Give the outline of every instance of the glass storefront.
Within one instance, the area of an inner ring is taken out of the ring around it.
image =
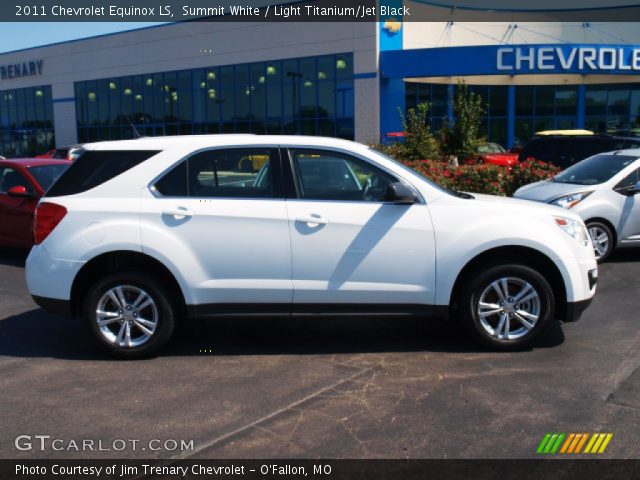
[[[51,86],[40,86],[36,87],[0,91],[0,155],[7,157],[26,157],[45,152],[55,147],[51,90]]]
[[[578,85],[556,86],[547,85],[539,86],[515,86],[514,123],[514,143],[525,141],[538,131],[556,129],[561,130],[568,129],[585,128],[594,132],[615,135],[640,136],[640,84],[608,84],[584,86],[584,113],[583,122],[579,121],[579,103],[580,89]],[[505,145],[507,140],[508,116],[507,86],[471,86],[470,89],[482,96],[486,103],[486,114],[483,118],[481,132],[488,139]],[[447,98],[448,86],[439,84],[410,83],[406,82],[406,108],[413,108],[419,103],[429,101],[431,126],[436,131],[440,129],[447,114]]]
[[[640,84],[612,84],[608,85],[590,85],[585,87],[585,128],[603,133],[640,136]]]
[[[79,142],[131,138],[135,135],[130,123],[142,136],[218,133],[295,134],[328,136],[354,139],[354,86],[352,53],[323,56],[148,74],[79,82],[75,83],[76,110]]]
[[[516,143],[528,139],[537,131],[551,129],[577,129],[577,108],[578,86],[516,86],[515,90],[514,121]],[[485,114],[482,119],[480,134],[491,141],[506,145],[508,137],[508,86],[470,86],[470,91],[480,95],[485,105]],[[406,83],[406,108],[412,108],[425,101],[430,103],[431,127],[435,132],[440,129],[447,114],[448,85],[415,83]]]

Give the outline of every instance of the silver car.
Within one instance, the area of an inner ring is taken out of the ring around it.
[[[515,192],[514,197],[552,204],[574,211],[584,220],[590,235],[597,259],[600,263],[607,258],[615,247],[622,247],[640,245],[640,197],[635,197],[640,191],[640,148],[599,154],[586,159],[572,166],[549,180],[533,183],[522,187]]]

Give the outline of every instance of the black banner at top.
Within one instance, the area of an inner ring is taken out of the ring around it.
[[[328,0],[67,0],[18,0],[0,2],[0,22],[142,22],[217,21],[268,22],[298,22],[303,21],[326,22],[371,22],[390,19],[425,22],[444,21],[625,21],[640,21],[640,5],[626,0],[607,1],[603,0],[568,0],[562,1],[540,0],[529,5],[508,0]]]

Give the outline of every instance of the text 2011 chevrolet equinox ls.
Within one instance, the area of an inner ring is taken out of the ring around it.
[[[428,317],[452,317],[465,324],[475,339],[498,349],[518,348],[531,341],[550,319],[575,320],[588,305],[596,289],[597,265],[585,225],[577,215],[557,207],[519,200],[449,191],[364,145],[336,139],[289,136],[217,135],[151,138],[91,144],[45,195],[37,207],[34,230],[35,245],[28,258],[26,273],[29,290],[38,304],[53,312],[82,317],[100,343],[116,356],[130,358],[154,353],[170,339],[176,322],[190,318],[238,315],[375,314],[410,314]]]

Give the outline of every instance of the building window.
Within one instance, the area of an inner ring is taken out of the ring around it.
[[[624,135],[640,136],[640,84],[605,84],[607,85],[585,86],[585,127],[595,132]]]
[[[39,86],[28,88],[0,91],[0,155],[7,157],[31,156],[45,152],[55,147],[51,91],[51,86]]]
[[[516,143],[525,142],[537,131],[557,129],[575,129],[577,125],[577,114],[578,92],[577,86],[554,86],[515,86],[515,113],[514,124],[515,128],[514,135]]]
[[[251,133],[320,135],[354,139],[354,99],[353,54],[331,55],[149,74],[81,82],[75,83],[78,136],[80,142],[129,138],[133,138],[136,129],[141,136],[213,133]]]

